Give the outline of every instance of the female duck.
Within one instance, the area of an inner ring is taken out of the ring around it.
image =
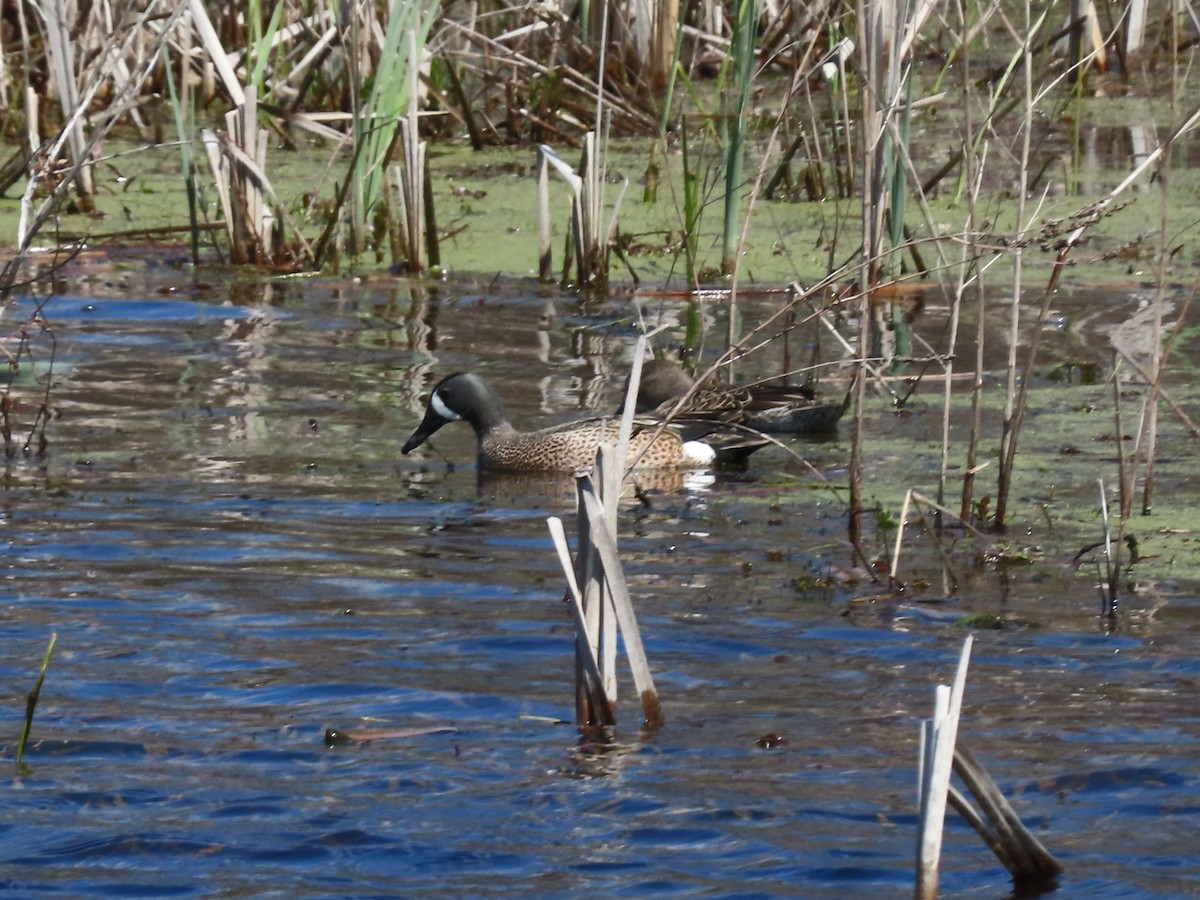
[[[513,427],[495,390],[482,377],[469,373],[458,373],[446,377],[433,388],[424,420],[401,448],[406,455],[448,423],[462,419],[470,423],[477,435],[479,468],[494,471],[573,471],[593,465],[600,443],[617,443],[620,422],[613,418],[594,418],[529,432],[519,432]],[[742,459],[766,442],[727,434],[706,439],[685,440],[676,428],[659,428],[658,422],[636,422],[629,449],[630,460],[640,456],[639,467],[687,469],[711,467],[724,462]]]
[[[745,387],[699,387],[693,391],[695,380],[677,363],[663,358],[644,362],[635,412],[666,418],[683,423],[697,420],[723,423],[767,434],[818,435],[832,432],[850,404],[850,392],[841,403],[822,401],[810,388],[797,386],[760,385]],[[689,397],[677,412],[674,406],[690,391]]]

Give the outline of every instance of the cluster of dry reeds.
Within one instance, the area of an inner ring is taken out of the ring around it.
[[[165,123],[175,122],[194,235],[218,207],[230,233],[228,252],[233,261],[321,266],[336,258],[393,249],[411,270],[423,267],[420,216],[433,213],[422,199],[424,176],[416,132],[434,139],[467,136],[473,146],[516,141],[579,149],[591,132],[601,148],[612,134],[640,134],[693,144],[684,177],[694,182],[678,192],[683,219],[694,226],[700,207],[721,204],[721,272],[733,272],[742,222],[749,138],[775,120],[770,148],[760,156],[759,186],[771,165],[765,197],[787,193],[792,162],[803,162],[803,191],[810,200],[863,194],[869,201],[867,251],[882,234],[884,173],[903,160],[901,123],[912,88],[906,68],[922,57],[958,64],[1004,14],[998,7],[951,11],[930,0],[914,5],[909,20],[898,23],[892,3],[828,0],[803,6],[753,0],[724,5],[705,0],[682,9],[676,0],[497,7],[456,2],[432,11],[411,0],[261,4],[167,3],[155,0],[131,6],[40,0],[14,6],[3,33],[5,59],[21,62],[0,73],[0,100],[11,110],[4,128],[25,138],[4,169],[6,190],[27,174],[30,197],[52,194],[87,208],[95,186],[89,170],[101,141],[117,122],[129,123],[147,140],[162,141]],[[320,211],[325,226],[311,243],[291,225],[272,189],[265,141],[295,142],[304,134],[327,139],[336,150],[319,190],[310,191],[301,219]],[[1008,20],[1016,45],[1030,54],[1047,53],[1054,36],[1033,26],[1028,43]],[[991,94],[988,127],[1013,108],[1003,79]],[[40,204],[32,221],[22,223],[18,246],[59,203]],[[710,175],[694,146],[710,136],[718,171]],[[196,186],[212,181],[220,201],[197,209]],[[763,111],[760,90],[783,88],[776,116]],[[208,152],[211,173],[196,167],[201,142]],[[938,177],[965,172],[970,152]],[[388,174],[394,157],[402,156],[403,174]],[[585,280],[605,278],[584,261]],[[902,209],[888,227],[903,229]]]
[[[981,121],[975,118],[973,104],[964,105],[964,144],[956,159],[966,212],[956,245],[942,241],[921,241],[901,227],[904,197],[917,200],[928,236],[937,232],[904,140],[911,93],[897,73],[904,53],[867,53],[865,59],[891,60],[881,72],[868,75],[876,90],[863,93],[865,208],[874,214],[863,216],[863,252],[857,261],[861,286],[858,315],[863,323],[857,353],[862,372],[871,372],[871,323],[880,307],[871,290],[898,276],[898,254],[908,253],[919,243],[937,256],[929,266],[913,255],[914,267],[929,272],[942,287],[951,316],[945,348],[956,347],[959,324],[974,314],[976,359],[966,361],[971,377],[972,426],[965,449],[951,445],[950,432],[953,375],[963,367],[949,349],[927,348],[920,362],[944,376],[942,466],[935,500],[922,500],[935,516],[955,517],[941,505],[949,503],[951,461],[966,471],[958,486],[958,519],[1004,529],[1009,522],[1019,442],[1047,315],[1067,268],[1077,263],[1083,241],[1102,220],[1118,212],[1126,194],[1152,171],[1169,182],[1168,149],[1200,120],[1200,108],[1190,113],[1107,194],[1083,199],[1071,215],[1047,220],[1042,206],[1048,195],[1035,150],[1037,110],[1063,85],[1080,89],[1091,67],[1102,63],[1106,46],[1119,46],[1131,54],[1141,47],[1132,30],[1124,43],[1085,36],[1099,33],[1095,11],[1087,4],[1072,4],[1073,22],[1059,32],[1028,5],[1013,16],[1000,9],[996,20],[1012,38],[1014,48],[1002,69],[990,70],[991,97]],[[1135,449],[1121,456],[1119,487],[1121,518],[1117,540],[1109,535],[1105,520],[1105,609],[1111,614],[1121,565],[1121,540],[1130,515],[1140,466],[1143,511],[1150,508],[1157,410],[1171,340],[1167,340],[1165,292],[1170,225],[1164,185],[1158,253],[1158,287],[1146,326],[1152,332],[1150,365],[1137,373],[1145,388]],[[985,428],[982,404],[987,317],[1000,309],[1008,320],[1004,407],[998,435]],[[998,148],[1015,174],[1011,232],[997,235],[984,211],[983,173]],[[860,35],[869,46],[907,46],[888,26],[869,18],[861,22]],[[1042,66],[1046,49],[1061,37],[1070,37],[1070,65]],[[861,494],[855,494],[863,463],[858,428],[851,475],[852,509],[862,509]],[[965,45],[958,63],[963,96],[969,96],[976,70]],[[1053,253],[1053,263],[1044,278],[1025,263],[1030,249]],[[995,491],[977,500],[977,474],[994,462]],[[1015,138],[1007,142],[998,140],[996,126],[1002,115],[1010,118]],[[988,461],[980,447],[988,440],[998,440],[998,458]],[[1120,421],[1122,399],[1116,391],[1115,413]],[[1131,7],[1129,23],[1140,20],[1139,12]],[[860,401],[870,381],[859,381]],[[1116,386],[1120,364],[1111,373]]]

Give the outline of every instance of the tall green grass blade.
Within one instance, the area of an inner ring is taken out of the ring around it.
[[[285,3],[276,2],[271,18],[265,31],[261,30],[261,13],[255,10],[254,14],[248,16],[253,28],[253,38],[248,48],[248,60],[252,63],[247,84],[256,87],[259,96],[266,96],[263,81],[265,70],[278,34]],[[252,3],[253,7],[258,3]]]
[[[732,47],[734,70],[734,108],[726,111],[725,204],[722,237],[722,273],[731,274],[736,267],[739,233],[743,164],[745,152],[745,112],[749,101],[754,69],[757,25],[757,0],[738,0]]]
[[[399,120],[407,111],[409,92],[418,89],[413,81],[409,64],[410,46],[415,47],[415,54],[423,54],[429,30],[433,21],[432,11],[422,17],[421,4],[412,0],[393,0],[378,68],[374,75],[368,99],[356,124],[356,144],[362,149],[355,157],[354,181],[358,188],[359,225],[364,225],[371,220],[375,208],[383,193],[385,165],[399,126]],[[416,34],[416,41],[411,43],[407,36],[411,31]]]
[[[683,190],[684,204],[684,238],[683,243],[687,275],[689,285],[694,287],[697,283],[697,269],[698,235],[702,210],[701,195],[701,180],[693,162],[686,124],[682,131]]]
[[[198,200],[194,159],[191,142],[191,136],[194,132],[194,119],[189,101],[191,96],[186,81],[177,89],[175,75],[168,56],[163,66],[168,89],[168,94],[180,148],[182,173],[184,178],[187,197],[192,259],[194,265],[199,265],[199,241],[200,237],[198,207]]]
[[[34,688],[27,697],[24,721],[16,752],[16,764],[20,767],[31,729],[33,718],[50,661],[57,639],[57,633],[52,633],[49,643],[46,649]]]

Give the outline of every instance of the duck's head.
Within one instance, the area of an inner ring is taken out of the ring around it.
[[[693,379],[679,363],[671,359],[657,358],[643,363],[635,412],[639,414],[649,412],[669,401],[678,399],[690,390],[694,384]],[[624,399],[617,411],[618,416],[624,411]],[[628,389],[628,376],[622,394],[623,399]]]
[[[481,437],[493,428],[508,423],[508,419],[499,397],[489,383],[480,376],[470,373],[455,373],[444,378],[433,389],[425,415],[419,427],[408,439],[402,447],[402,453],[407,454],[423,443],[442,427],[450,422],[464,420],[470,422],[477,434]]]

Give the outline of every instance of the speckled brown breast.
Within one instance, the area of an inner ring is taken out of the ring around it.
[[[600,419],[563,425],[526,433],[514,432],[486,435],[479,442],[479,467],[491,470],[537,470],[572,471],[593,465],[599,444],[603,441],[615,445],[618,438],[620,422],[615,419]],[[655,441],[653,427],[640,429],[636,427],[630,441],[629,459],[633,460],[649,445],[637,464],[639,468],[685,468],[700,465],[686,457],[681,439],[675,432],[663,430]]]

